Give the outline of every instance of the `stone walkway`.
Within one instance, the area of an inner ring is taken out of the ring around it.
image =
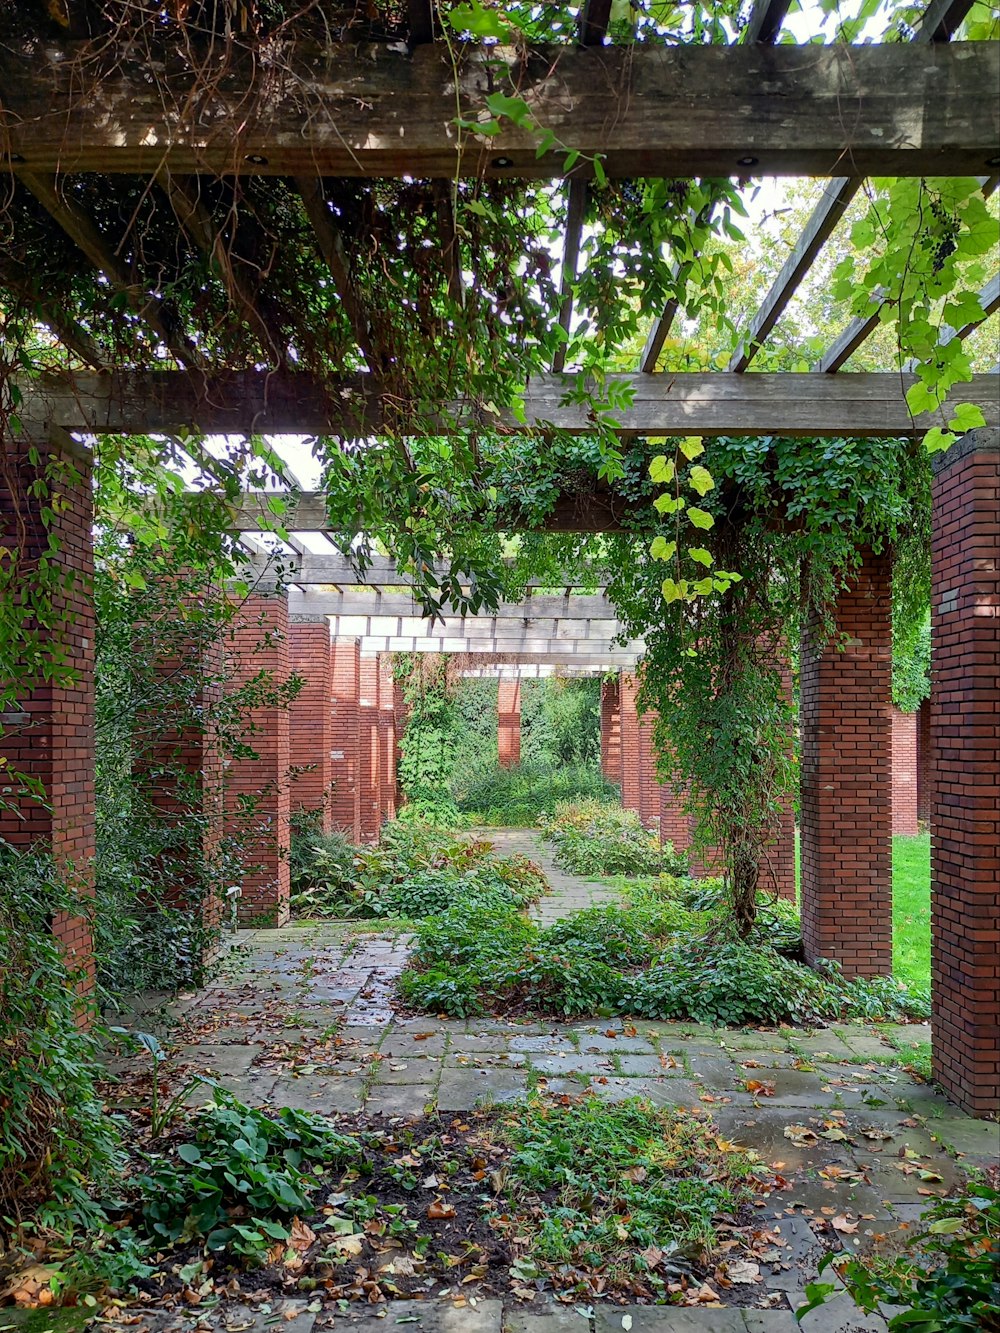
[[[174,1071],[209,1074],[250,1104],[399,1116],[469,1111],[478,1104],[511,1100],[534,1088],[554,1093],[591,1091],[609,1102],[632,1096],[710,1110],[722,1136],[754,1150],[788,1182],[759,1207],[760,1223],[772,1233],[773,1247],[758,1301],[779,1307],[746,1311],[607,1308],[585,1316],[561,1309],[548,1316],[506,1315],[505,1333],[562,1333],[562,1329],[633,1332],[777,1333],[799,1327],[809,1333],[885,1328],[882,1320],[863,1320],[844,1296],[795,1325],[792,1313],[823,1252],[838,1240],[859,1247],[915,1221],[929,1196],[955,1184],[965,1163],[991,1165],[997,1157],[998,1127],[962,1115],[932,1088],[906,1075],[891,1039],[928,1039],[927,1028],[840,1026],[819,1030],[726,1030],[692,1024],[607,1021],[555,1023],[401,1017],[392,1012],[393,984],[407,957],[406,937],[327,922],[240,933],[228,947],[217,980],[171,1007],[167,1020],[178,1047]],[[337,1315],[336,1323],[374,1330],[403,1321],[416,1329],[500,1333],[502,1313],[496,1302],[458,1309],[417,1305],[416,1310]],[[542,863],[556,890],[537,912],[541,922],[613,896],[612,891],[555,870],[536,834],[525,831],[490,833],[502,852],[523,851]],[[333,1325],[303,1308],[288,1324],[296,1333]]]

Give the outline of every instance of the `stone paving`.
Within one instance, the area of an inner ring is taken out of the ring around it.
[[[835,1240],[858,1248],[913,1224],[930,1196],[955,1184],[965,1163],[988,1165],[997,1161],[998,1126],[962,1115],[934,1090],[905,1073],[892,1039],[928,1040],[927,1028],[840,1026],[819,1030],[726,1030],[693,1024],[607,1021],[557,1023],[400,1016],[392,1008],[393,985],[408,956],[406,936],[368,932],[344,923],[312,924],[242,932],[229,945],[217,977],[207,988],[172,1005],[167,1020],[180,1044],[174,1068],[209,1074],[250,1104],[274,1104],[317,1111],[416,1116],[433,1109],[447,1114],[519,1097],[532,1088],[560,1094],[589,1091],[608,1101],[634,1096],[711,1111],[722,1136],[756,1151],[788,1184],[759,1205],[760,1223],[774,1236],[758,1303],[779,1307],[743,1311],[608,1307],[585,1315],[561,1309],[539,1317],[502,1311],[495,1301],[456,1309],[415,1303],[416,1309],[337,1316],[336,1323],[373,1330],[400,1322],[418,1329],[522,1333],[562,1333],[562,1329],[662,1333],[682,1331],[776,1333],[799,1326],[808,1333],[883,1329],[884,1321],[862,1319],[845,1296],[795,1324],[792,1313],[820,1257]],[[614,895],[612,890],[556,871],[536,835],[523,830],[491,834],[503,852],[524,851],[543,863],[555,890],[537,913],[543,922]],[[328,1315],[314,1317],[304,1308],[288,1316],[292,1330],[331,1327]]]

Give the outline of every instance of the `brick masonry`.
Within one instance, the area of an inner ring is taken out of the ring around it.
[[[398,786],[398,735],[396,709],[396,698],[397,690],[393,667],[393,655],[388,653],[379,654],[378,681],[379,738],[379,757],[380,825],[395,817],[399,801]]]
[[[381,822],[380,816],[382,800],[381,785],[381,740],[379,728],[379,663],[377,654],[361,654],[359,680],[359,767],[360,841],[370,843],[377,841]]]
[[[289,627],[289,652],[291,669],[304,679],[300,694],[291,702],[289,713],[289,752],[293,776],[290,794],[292,810],[319,811],[324,832],[332,828],[332,752],[333,748],[332,661],[329,621],[324,618],[318,621],[291,623]]]
[[[892,739],[891,771],[892,775],[892,836],[915,836],[918,832],[918,716],[916,712],[904,713],[894,707],[891,711],[892,723],[891,731]]]
[[[330,806],[332,827],[342,831],[354,842],[361,842],[360,722],[360,650],[358,641],[339,639],[331,642],[331,768],[332,796]]]
[[[940,1085],[968,1113],[985,1116],[1000,1111],[1000,430],[972,431],[934,461],[932,556],[932,686],[930,720],[932,871],[931,905],[933,1070]]]
[[[620,687],[619,680],[603,680],[601,688],[601,764],[603,776],[610,782],[620,785],[622,780]]]
[[[930,698],[922,700],[917,711],[917,816],[919,821],[926,823],[930,820],[931,794],[930,745]]]
[[[503,767],[515,767],[520,761],[520,732],[521,692],[519,679],[500,678],[498,682],[498,762]]]
[[[245,738],[257,757],[231,759],[227,774],[225,801],[227,830],[239,839],[245,849],[239,913],[241,923],[263,922],[283,924],[289,917],[290,786],[289,779],[289,708],[264,706],[250,712],[250,733]],[[287,595],[253,596],[245,600],[234,623],[233,641],[229,657],[229,671],[235,684],[250,682],[261,672],[268,672],[276,685],[287,681],[290,674],[290,657]]]
[[[25,774],[43,786],[48,802],[17,792],[6,795],[0,814],[0,836],[21,849],[37,844],[48,845],[82,898],[92,895],[95,840],[94,634],[92,525],[93,513],[89,455],[68,439],[64,444],[39,444],[43,468],[35,468],[25,444],[7,444],[0,476],[0,544],[18,553],[20,580],[30,581],[32,566],[46,550],[50,536],[58,542],[57,565],[71,577],[52,602],[58,625],[49,635],[74,670],[74,678],[61,683],[27,679],[17,682],[17,705],[1,717],[0,755],[14,772]],[[84,916],[59,915],[53,922],[53,933],[60,939],[71,965],[83,971],[83,990],[91,988],[94,975],[89,920]],[[52,489],[42,497],[30,493],[41,472]],[[54,510],[49,529],[43,527],[41,506]]]
[[[847,977],[891,973],[891,577],[889,559],[866,551],[862,565],[836,603],[834,635],[824,641],[819,623],[809,623],[803,636],[800,685],[801,769],[801,905],[804,948],[809,962],[821,957],[839,960]]]

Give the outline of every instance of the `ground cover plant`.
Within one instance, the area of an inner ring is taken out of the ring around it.
[[[409,966],[398,982],[403,1001],[418,1009],[462,1017],[486,1013],[569,1016],[600,1015],[638,1016],[656,1020],[682,1019],[733,1026],[790,1023],[819,1023],[839,1019],[903,1020],[928,1017],[927,994],[884,977],[846,981],[835,964],[825,963],[814,970],[796,959],[801,946],[793,907],[762,897],[759,920],[749,938],[738,937],[719,885],[663,876],[631,886],[626,901],[573,913],[546,929],[527,919],[515,908],[480,916],[458,907],[419,924]]]
[[[686,867],[686,858],[674,852],[670,843],[661,844],[657,837],[644,828],[638,814],[619,805],[596,800],[557,804],[552,817],[543,816],[539,820],[543,838],[552,846],[556,862],[568,872],[585,875],[648,875],[660,872],[681,873]]]
[[[927,986],[930,980],[930,835],[925,833],[915,837],[897,837],[893,839],[893,973],[899,978],[910,983]]]
[[[529,827],[537,824],[541,816],[553,816],[560,805],[566,803],[592,802],[612,806],[620,806],[620,788],[606,780],[595,766],[578,762],[554,763],[550,760],[528,761],[507,768],[497,763],[483,766],[455,788],[458,809],[473,824],[503,827]]]
[[[455,834],[423,823],[398,821],[383,828],[379,845],[355,847],[338,834],[318,836],[311,847],[300,844],[295,860],[297,886],[291,903],[298,916],[337,918],[424,918],[459,907],[470,912],[522,909],[546,891],[547,885],[541,869],[524,856],[497,857],[489,841]]]

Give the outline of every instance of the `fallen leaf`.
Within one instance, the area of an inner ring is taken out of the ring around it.
[[[835,1229],[846,1234],[852,1234],[858,1230],[858,1224],[850,1222],[848,1218],[841,1214],[836,1216],[832,1220],[832,1224]]]
[[[761,1280],[759,1264],[744,1260],[736,1260],[726,1263],[726,1275],[730,1282],[736,1285],[749,1285],[757,1283]]]
[[[805,1126],[799,1125],[788,1125],[783,1132],[785,1137],[802,1146],[815,1146],[818,1142],[818,1137],[814,1131]]]
[[[429,1219],[436,1220],[450,1219],[456,1216],[456,1211],[453,1206],[441,1200],[434,1200],[428,1206],[426,1214]]]

